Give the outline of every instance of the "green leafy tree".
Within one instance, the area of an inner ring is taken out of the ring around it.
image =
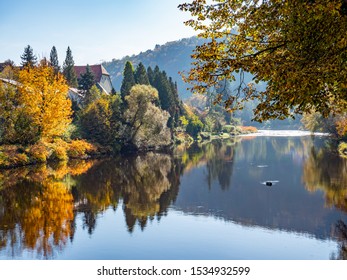
[[[191,117],[188,124],[186,128],[186,132],[191,135],[195,140],[199,134],[202,130],[203,128],[203,124],[199,118],[199,117],[195,115]]]
[[[147,72],[143,64],[140,62],[135,71],[134,76],[136,84],[141,84],[148,85],[150,84],[149,81],[148,77]]]
[[[59,64],[57,51],[55,47],[56,46],[53,46],[50,53],[50,63],[52,67],[53,67],[56,74],[60,71],[60,67]]]
[[[119,95],[106,96],[108,95],[102,95],[102,96],[94,100],[94,102],[89,103],[83,110],[80,115],[80,119],[79,121],[83,136],[87,139],[105,146],[110,146],[116,149],[118,140],[120,136],[119,133],[121,125],[120,116],[120,105],[121,101]]]
[[[243,1],[233,0],[229,1],[215,0],[209,1],[195,0],[190,3],[185,3],[179,6],[181,10],[190,12],[194,18],[185,23],[201,32],[200,37],[207,39],[205,43],[197,47],[193,55],[194,61],[192,69],[185,78],[193,84],[192,90],[196,92],[205,93],[210,87],[218,84],[221,79],[235,80],[235,73],[246,71],[252,74],[256,83],[262,81],[266,82],[268,87],[263,91],[257,91],[240,81],[240,86],[224,103],[225,108],[241,108],[243,100],[258,99],[259,103],[255,110],[255,119],[260,121],[273,118],[278,118],[282,119],[295,113],[308,113],[313,110],[319,112],[326,118],[331,112],[345,111],[347,101],[347,2],[342,0],[288,1]],[[218,97],[215,102],[221,102]]]
[[[85,96],[84,101],[84,106],[87,106],[92,103],[99,99],[102,95],[102,94],[99,88],[95,85],[93,85]]]
[[[33,67],[37,62],[37,57],[33,54],[33,50],[29,44],[26,48],[25,46],[24,52],[21,57],[22,62],[21,63],[22,66],[25,67]]]
[[[127,142],[136,149],[143,150],[141,149],[156,148],[169,145],[171,142],[171,134],[167,124],[169,114],[155,105],[158,99],[158,93],[156,89],[147,85],[136,85],[131,88],[130,94],[126,96],[126,100],[128,107],[124,114],[125,121],[128,128],[127,134],[128,138]]]
[[[215,120],[212,116],[208,115],[207,115],[204,120],[204,130],[211,133],[212,132],[214,131],[215,125]]]
[[[183,130],[184,131],[185,131],[187,126],[189,123],[189,122],[186,118],[185,116],[181,116],[180,118],[179,116],[179,125]]]
[[[76,73],[74,69],[74,62],[72,54],[70,47],[67,48],[66,56],[65,60],[63,64],[63,74],[67,82],[70,87],[75,87],[75,89],[78,85]]]
[[[122,83],[120,91],[121,91],[121,97],[124,102],[126,96],[129,95],[131,89],[135,84],[134,70],[133,67],[132,63],[129,61],[127,61],[124,68],[123,77]]]
[[[32,123],[32,118],[25,111],[20,100],[20,96],[18,91],[16,87],[8,84],[2,83],[0,80],[0,144],[15,144],[19,143],[24,144],[34,142],[38,139],[38,127]]]

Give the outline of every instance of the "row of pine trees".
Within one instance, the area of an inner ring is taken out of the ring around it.
[[[66,57],[63,63],[63,67],[60,67],[59,63],[57,50],[55,46],[53,46],[50,52],[49,62],[53,69],[56,74],[61,71],[66,79],[67,83],[70,87],[77,88],[79,84],[76,73],[74,69],[74,65],[75,65],[71,50],[69,45],[66,52]],[[33,51],[32,47],[29,44],[24,50],[23,54],[21,56],[21,63],[22,67],[32,67],[36,65],[38,61],[36,56]]]

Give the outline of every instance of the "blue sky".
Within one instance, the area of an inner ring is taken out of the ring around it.
[[[58,0],[54,1],[48,0],[0,0],[0,62],[11,58],[16,64],[20,64],[20,57],[25,47],[29,44],[39,58],[48,57],[53,44],[57,48],[59,61],[61,65],[66,56],[66,48],[70,46],[76,65],[87,64],[93,64],[138,53],[154,48],[155,44],[163,44],[167,42],[189,37],[194,35],[194,31],[184,25],[183,21],[189,18],[189,14],[179,11],[176,7],[185,0]]]

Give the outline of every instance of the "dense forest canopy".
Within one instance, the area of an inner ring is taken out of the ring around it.
[[[347,92],[347,1],[343,0],[285,1],[274,0],[264,1],[257,0],[253,1],[195,0],[190,3],[180,4],[180,9],[191,13],[193,18],[185,23],[201,32],[199,36],[209,41],[196,48],[193,57],[195,61],[186,79],[193,84],[192,90],[196,92],[205,93],[210,87],[218,84],[221,80],[235,79],[235,72],[248,72],[254,75],[255,82],[263,81],[267,82],[266,90],[262,91],[253,90],[252,86],[240,83],[240,87],[223,102],[226,109],[242,108],[242,101],[253,99],[258,99],[259,103],[255,111],[255,119],[260,121],[272,118],[285,118],[294,113],[308,113],[314,111],[320,112],[323,116],[327,116],[331,113],[339,113],[346,110]],[[221,101],[217,95],[216,102]]]

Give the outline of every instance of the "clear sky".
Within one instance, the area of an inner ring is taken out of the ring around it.
[[[0,0],[0,63],[10,58],[19,66],[24,48],[29,44],[39,58],[48,57],[52,46],[56,46],[60,65],[66,57],[66,50],[69,45],[76,65],[87,64],[94,64],[138,53],[154,48],[155,44],[163,44],[167,42],[193,36],[194,32],[191,28],[184,25],[183,21],[189,18],[189,14],[180,11],[176,7],[185,0],[53,0]]]

